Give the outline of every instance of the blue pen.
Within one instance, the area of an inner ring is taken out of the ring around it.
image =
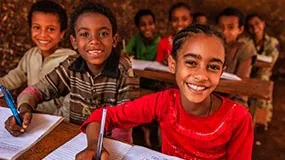
[[[21,119],[19,114],[15,106],[15,102],[12,96],[12,95],[8,89],[4,89],[6,88],[2,85],[1,84],[0,88],[4,97],[5,100],[8,106],[12,112],[12,113],[16,120],[18,125],[22,126],[22,119]]]

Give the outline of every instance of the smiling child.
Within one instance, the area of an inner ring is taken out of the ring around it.
[[[23,126],[18,126],[13,117],[9,117],[5,123],[6,128],[13,136],[18,136],[25,132],[32,119],[32,110],[36,109],[38,103],[70,93],[70,122],[80,125],[84,120],[86,120],[93,110],[106,105],[110,106],[122,103],[137,97],[138,79],[133,76],[130,60],[125,57],[120,57],[116,50],[117,38],[117,26],[115,17],[109,8],[97,3],[88,2],[80,5],[72,12],[70,25],[71,29],[71,41],[74,48],[81,56],[70,57],[62,63],[54,70],[46,76],[38,83],[25,89],[18,97],[18,106],[23,122]],[[113,137],[132,144],[132,136],[131,129],[116,129],[111,132]]]
[[[231,100],[213,93],[219,82],[222,74],[225,69],[225,56],[224,41],[222,35],[214,29],[208,26],[202,25],[193,25],[182,30],[175,35],[174,40],[172,53],[168,59],[169,68],[175,75],[178,88],[174,88],[144,96],[136,100],[124,103],[114,107],[108,107],[105,130],[109,130],[113,128],[130,128],[144,123],[148,123],[155,119],[159,124],[161,129],[162,145],[162,152],[166,154],[179,157],[185,159],[225,159],[232,160],[236,159],[251,160],[253,141],[253,131],[251,117],[246,108]],[[101,119],[102,109],[94,111],[88,119],[82,124],[82,131],[87,133],[88,146],[76,156],[77,160],[83,159],[88,160],[95,156]],[[100,159],[108,159],[108,148],[104,148]]]

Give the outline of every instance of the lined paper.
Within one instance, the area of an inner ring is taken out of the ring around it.
[[[78,153],[87,147],[87,142],[86,135],[82,133],[81,133],[54,151],[46,157],[45,156],[44,160],[59,160],[63,159],[67,160],[71,160],[75,159],[76,154]],[[128,144],[120,142],[120,141],[113,140],[106,138],[104,138],[103,145],[106,150],[110,153],[110,159],[113,160],[121,160],[124,156],[129,151],[132,146]]]
[[[0,159],[16,159],[22,153],[27,150],[31,147],[60,123],[63,119],[62,117],[43,114],[33,114],[33,118],[31,123],[26,132],[20,136],[19,137],[15,137],[11,135],[10,134],[5,128],[4,124],[7,118],[12,115],[12,114],[9,108],[0,107]]]
[[[110,153],[110,160],[180,160],[179,158],[166,155],[162,153],[155,151],[149,149],[144,147],[138,146],[134,146],[116,140],[105,138],[104,139],[103,146],[104,146],[106,150]],[[74,160],[77,153],[81,151],[86,148],[87,144],[86,134],[81,133],[54,151],[44,158],[44,160]]]

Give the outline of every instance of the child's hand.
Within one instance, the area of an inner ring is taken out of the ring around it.
[[[5,127],[10,134],[17,137],[18,136],[19,136],[25,132],[31,122],[32,116],[32,110],[30,106],[26,104],[24,104],[20,106],[20,115],[23,121],[22,127],[18,125],[14,116],[10,116],[5,122]]]
[[[87,147],[87,148],[80,152],[76,155],[76,160],[95,160],[96,155],[96,151],[93,149],[89,147]],[[108,160],[110,159],[108,151],[103,147],[102,150],[100,160]]]

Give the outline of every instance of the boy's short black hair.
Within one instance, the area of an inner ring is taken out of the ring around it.
[[[138,28],[141,17],[149,15],[152,16],[154,22],[155,24],[155,16],[153,12],[149,9],[143,9],[139,10],[136,14],[134,18],[134,20],[135,24]]]
[[[59,4],[51,0],[40,0],[33,4],[32,5],[30,10],[28,14],[28,23],[30,28],[32,24],[32,14],[35,12],[40,12],[54,14],[58,16],[60,25],[60,31],[63,31],[67,29],[68,21],[66,10]]]
[[[99,3],[89,2],[84,2],[86,3],[81,3],[78,7],[77,6],[73,12],[72,12],[70,20],[70,30],[72,35],[75,35],[75,24],[79,16],[85,13],[98,13],[103,15],[107,17],[109,20],[112,26],[112,31],[113,37],[117,32],[117,24],[116,19],[114,15],[110,9]]]
[[[207,15],[205,13],[201,12],[197,12],[193,14],[193,20],[196,20],[197,17],[203,16],[207,18]]]
[[[244,13],[240,10],[236,8],[232,7],[227,7],[229,8],[226,8],[218,15],[216,19],[216,22],[218,25],[220,17],[225,16],[234,16],[238,17],[238,19],[239,27],[240,27],[244,26],[245,22],[245,17]]]
[[[185,9],[189,10],[190,14],[191,17],[192,15],[191,14],[191,10],[192,10],[190,6],[187,4],[183,2],[177,2],[179,3],[175,3],[174,6],[173,4],[169,10],[168,15],[168,20],[171,21],[172,21],[172,14],[175,9],[182,8],[187,8]]]

